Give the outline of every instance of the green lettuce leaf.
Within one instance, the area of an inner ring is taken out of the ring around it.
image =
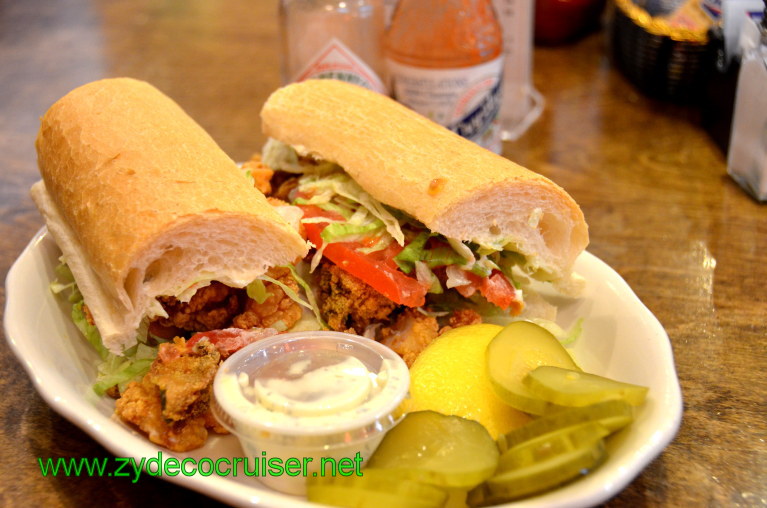
[[[256,301],[259,305],[265,302],[269,295],[262,280],[256,279],[246,286],[246,290],[247,296]]]
[[[148,371],[157,354],[158,346],[151,346],[147,344],[148,336],[148,321],[142,322],[137,332],[137,345],[127,350],[121,355],[116,355],[110,352],[104,345],[97,327],[89,323],[84,308],[85,303],[68,266],[63,261],[55,270],[56,278],[50,285],[51,289],[55,294],[60,295],[68,288],[71,292],[67,300],[72,303],[71,314],[71,319],[86,340],[97,353],[101,361],[97,366],[97,377],[92,389],[102,397],[108,389],[118,384],[122,390],[130,381],[141,379]]]
[[[466,259],[451,247],[444,245],[440,245],[430,248],[426,248],[426,244],[429,237],[437,235],[426,232],[422,232],[401,251],[394,259],[395,262],[402,271],[409,274],[414,268],[416,262],[423,262],[431,269],[441,266],[460,265],[466,264]]]

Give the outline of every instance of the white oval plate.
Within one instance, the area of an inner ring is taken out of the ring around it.
[[[513,503],[515,507],[571,507],[590,506],[604,502],[621,491],[670,443],[679,428],[682,412],[681,394],[668,337],[661,325],[618,274],[602,261],[586,252],[577,259],[576,270],[589,281],[583,298],[561,302],[558,323],[567,328],[579,318],[584,318],[583,333],[570,351],[583,370],[650,387],[647,402],[640,409],[632,426],[611,437],[608,444],[609,458],[596,471],[574,482],[550,492]],[[186,454],[176,454],[157,447],[135,431],[112,416],[114,403],[111,399],[98,397],[90,389],[94,379],[97,356],[70,320],[67,303],[58,301],[49,290],[60,252],[44,228],[32,240],[9,271],[6,283],[5,335],[8,341],[42,396],[52,408],[89,434],[117,457],[153,458],[162,450],[162,456],[210,458],[242,456],[242,451],[234,436],[217,436],[210,438],[204,447]],[[179,476],[161,478],[232,504],[317,506],[303,500],[270,490],[255,479],[247,477]]]

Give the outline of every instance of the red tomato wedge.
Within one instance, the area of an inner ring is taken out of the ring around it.
[[[516,289],[506,277],[500,272],[496,270],[489,276],[481,279],[481,283],[479,287],[480,293],[490,302],[505,310],[510,307],[513,315],[519,314],[523,309],[523,303],[518,299]]]
[[[397,304],[413,307],[422,306],[425,302],[425,298],[428,288],[415,279],[403,273],[397,266],[393,259],[403,248],[393,241],[386,249],[370,253],[362,253],[357,250],[361,247],[370,247],[364,242],[335,242],[327,245],[323,251],[323,255],[342,269],[363,281]],[[322,245],[321,231],[328,225],[325,223],[303,223],[308,239],[319,249]],[[340,220],[340,215],[333,212],[327,211],[313,205],[298,205],[303,209],[305,217],[326,217]]]
[[[186,343],[186,347],[191,350],[195,344],[204,339],[209,340],[217,349],[223,358],[226,358],[250,343],[275,335],[276,330],[256,328],[249,330],[234,328],[229,328],[195,333]]]
[[[491,303],[505,310],[511,307],[511,315],[518,315],[523,309],[524,305],[518,298],[517,291],[507,278],[498,270],[494,270],[489,277],[481,277],[470,272],[465,274],[471,283],[463,286],[459,286],[455,288],[461,295],[468,298],[477,290]]]

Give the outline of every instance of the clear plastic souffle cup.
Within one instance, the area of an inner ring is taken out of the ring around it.
[[[252,343],[228,358],[219,368],[213,384],[214,399],[212,406],[215,416],[227,429],[238,437],[248,462],[249,475],[258,467],[257,478],[266,485],[281,492],[300,495],[306,492],[306,478],[319,475],[356,474],[376,448],[387,431],[397,423],[395,411],[408,392],[409,372],[403,360],[389,348],[371,339],[345,333],[326,331],[310,331],[278,335]]]

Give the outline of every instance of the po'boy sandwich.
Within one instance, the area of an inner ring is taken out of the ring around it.
[[[208,330],[277,328],[278,319],[286,329],[302,315],[285,295],[298,288],[289,268],[280,268],[307,254],[308,246],[295,230],[255,187],[245,174],[175,102],[147,83],[122,78],[98,81],[77,88],[56,102],[43,117],[36,144],[41,179],[30,191],[46,222],[47,228],[64,255],[59,287],[71,273],[73,319],[102,357],[96,389],[99,393],[120,385],[122,398],[117,402],[117,414],[145,430],[154,441],[176,450],[191,449],[204,443],[205,428],[215,424],[206,411],[210,382],[220,359],[237,347],[233,342],[258,338],[259,333],[239,334],[231,331],[205,334]],[[251,298],[247,286],[259,280],[264,298]],[[159,343],[178,336],[175,342]]]
[[[571,267],[588,242],[588,231],[581,209],[564,190],[548,179],[484,149],[382,95],[340,81],[312,80],[283,87],[272,94],[261,111],[263,131],[270,138],[263,150],[263,162],[275,172],[270,186],[275,195],[303,209],[302,225],[314,249],[311,263],[320,285],[319,308],[329,327],[339,330],[352,330],[381,339],[411,363],[423,347],[447,327],[533,312],[553,319],[553,307],[542,304],[529,289],[537,280],[571,295],[579,285]]]

